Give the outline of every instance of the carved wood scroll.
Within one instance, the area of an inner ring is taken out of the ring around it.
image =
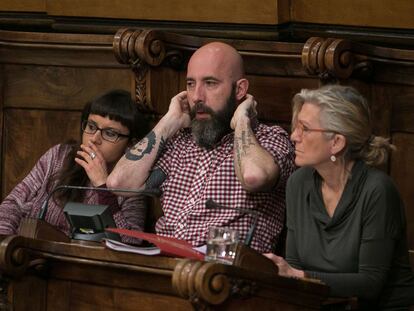
[[[312,280],[301,280],[279,277],[273,271],[269,273],[260,271],[260,266],[253,266],[249,269],[240,268],[233,265],[227,265],[211,262],[204,262],[184,259],[179,261],[175,267],[172,278],[172,286],[175,292],[181,297],[189,300],[196,310],[211,310],[220,309],[224,306],[223,310],[238,310],[242,304],[248,310],[260,305],[259,300],[267,306],[266,310],[302,310],[319,309],[321,304],[327,297],[329,293],[329,288],[320,282],[316,282]],[[304,306],[314,306],[311,308],[304,308]]]
[[[352,74],[357,75],[361,78],[368,78],[372,73],[372,63],[352,51],[352,45],[351,41],[344,39],[324,38],[316,37],[312,37],[306,41],[302,51],[302,64],[309,74],[314,75],[318,75],[323,83],[331,82],[332,80],[349,78]]]
[[[153,112],[154,108],[151,103],[149,90],[150,66],[159,66],[163,63],[175,69],[180,68],[183,61],[183,58],[180,52],[176,50],[167,50],[162,33],[155,30],[146,30],[126,28],[118,31],[115,35],[113,43],[113,49],[116,58],[120,63],[130,65],[135,75],[135,98],[140,110],[146,112]]]
[[[211,263],[206,263],[198,261],[182,260],[176,267],[173,276],[172,283],[173,287],[180,296],[189,299],[193,305],[198,306],[198,309],[202,307],[205,303],[216,305],[225,301],[230,295],[230,287],[229,280],[224,276],[223,265],[219,265]]]
[[[0,270],[10,275],[16,276],[20,276],[25,272],[29,265],[29,256],[26,250],[24,249],[23,238],[19,236],[12,235],[8,236],[0,237],[1,241],[0,244]]]

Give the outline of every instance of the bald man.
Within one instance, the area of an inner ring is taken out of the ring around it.
[[[160,188],[162,192],[161,202],[164,214],[156,223],[156,233],[189,241],[195,246],[205,244],[209,226],[230,227],[238,230],[243,240],[254,221],[253,215],[229,210],[210,210],[205,208],[205,202],[210,199],[223,206],[257,210],[259,215],[251,246],[261,252],[267,252],[275,249],[283,224],[285,212],[284,194],[286,180],[294,169],[294,150],[286,132],[278,126],[266,126],[257,121],[256,102],[248,93],[249,81],[245,78],[242,57],[233,47],[217,41],[203,46],[194,53],[189,61],[187,71],[187,89],[172,98],[168,111],[150,133],[141,141],[131,148],[117,164],[108,179],[108,188]]]

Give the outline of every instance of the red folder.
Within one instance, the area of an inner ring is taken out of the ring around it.
[[[125,229],[117,228],[108,228],[105,230],[112,232],[123,235],[140,239],[145,240],[156,245],[160,249],[162,253],[169,256],[185,258],[194,259],[204,261],[204,254],[193,249],[193,246],[188,242],[171,237],[167,237],[145,232]]]

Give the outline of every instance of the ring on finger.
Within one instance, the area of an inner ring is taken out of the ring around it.
[[[96,154],[93,152],[92,153],[91,151],[90,156],[92,160],[96,157]]]

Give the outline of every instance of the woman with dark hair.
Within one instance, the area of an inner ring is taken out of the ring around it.
[[[129,93],[122,90],[113,90],[86,104],[82,113],[81,122],[82,134],[80,148],[79,143],[71,142],[54,146],[44,154],[30,172],[11,192],[0,205],[0,234],[8,235],[17,233],[22,217],[37,217],[42,206],[51,191],[60,185],[106,187],[106,179],[116,163],[128,147],[133,145],[145,135],[149,128],[147,122],[139,112]],[[105,204],[110,206],[117,227],[138,230],[143,230],[146,212],[145,199],[141,195],[127,198],[117,196],[109,192],[89,190],[64,189],[54,193],[48,205],[48,209],[45,220],[67,234],[70,232],[69,224],[64,216],[63,207],[69,201],[82,202],[88,204]],[[124,242],[135,242],[126,238],[122,237]]]
[[[373,135],[371,115],[368,103],[354,88],[337,85],[330,85],[314,90],[303,90],[294,96],[291,140],[295,142],[296,164],[301,167],[288,180],[286,191],[287,225],[286,259],[272,254],[266,254],[278,266],[280,275],[299,278],[306,277],[318,279],[330,286],[332,296],[351,296],[358,297],[360,310],[408,310],[410,305],[414,304],[414,276],[410,268],[407,241],[406,222],[403,203],[395,185],[389,176],[373,167],[385,163],[389,154],[394,148],[386,138]]]

